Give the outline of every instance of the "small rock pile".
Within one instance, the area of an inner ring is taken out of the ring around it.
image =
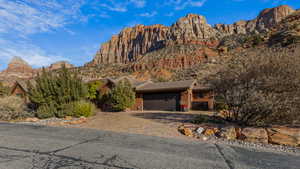
[[[239,126],[230,125],[226,126],[222,126],[214,124],[203,124],[199,125],[183,125],[179,126],[178,131],[185,135],[189,137],[193,137],[205,141],[210,140],[214,141],[218,141],[223,140],[231,143],[234,142],[238,143],[239,145],[250,144],[257,146],[258,145],[262,146],[270,144],[268,145],[275,147],[277,144],[280,147],[287,147],[282,149],[287,150],[291,148],[299,152],[300,153],[300,137],[300,128],[295,127],[291,128],[292,127],[278,126],[274,126],[266,128],[245,127],[243,128]]]

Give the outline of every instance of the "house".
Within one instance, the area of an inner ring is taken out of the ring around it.
[[[208,87],[202,86],[198,84],[196,80],[184,80],[186,81],[165,82],[155,83],[151,82],[147,82],[135,87],[136,95],[136,103],[132,109],[141,111],[146,110],[153,110],[174,111],[178,111],[201,110],[212,110],[214,107],[214,99],[212,90]]]
[[[175,111],[203,110],[212,110],[214,107],[214,96],[212,91],[209,87],[198,84],[196,80],[190,80],[170,82],[163,82],[155,83],[151,81],[147,81],[141,82],[134,79],[130,77],[125,76],[114,80],[109,78],[102,80],[106,83],[102,87],[102,89],[110,89],[118,83],[123,80],[127,80],[132,86],[136,93],[136,101],[135,105],[130,109],[133,110],[140,111],[149,110]]]
[[[11,96],[16,96],[21,97],[25,99],[26,102],[27,100],[27,93],[28,91],[26,82],[22,81],[16,81],[14,84],[10,93]]]

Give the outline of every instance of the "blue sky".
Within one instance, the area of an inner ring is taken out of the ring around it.
[[[0,70],[6,68],[8,62],[13,56],[17,56],[21,57],[34,67],[46,66],[56,61],[66,60],[76,65],[82,65],[91,60],[102,43],[110,39],[111,35],[116,34],[125,27],[140,24],[150,25],[157,24],[171,25],[179,18],[189,13],[194,13],[206,16],[208,23],[212,24],[221,23],[232,23],[239,20],[254,19],[262,9],[269,8],[284,4],[289,5],[296,9],[300,8],[299,0],[0,0]]]

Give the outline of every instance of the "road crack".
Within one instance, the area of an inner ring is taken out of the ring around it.
[[[231,161],[231,160],[228,159],[223,152],[220,146],[216,144],[213,145],[215,145],[218,152],[224,160],[226,164],[229,169],[235,169],[234,165]]]

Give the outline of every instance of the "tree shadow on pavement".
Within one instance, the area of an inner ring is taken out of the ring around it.
[[[147,112],[143,113],[137,113],[133,114],[133,116],[141,118],[153,120],[157,122],[168,124],[169,123],[185,123],[190,122],[196,118],[200,114],[194,114],[182,112],[182,113],[177,112],[179,113],[160,112]]]

